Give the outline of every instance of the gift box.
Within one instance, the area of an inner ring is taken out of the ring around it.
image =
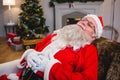
[[[7,32],[7,36],[8,40],[10,37],[12,39],[17,36],[17,34],[10,32],[8,34]]]
[[[23,49],[23,44],[13,44],[15,43],[11,44],[11,48],[16,51],[24,50]]]
[[[20,38],[17,34],[9,32],[7,35],[8,41],[7,42],[8,46],[11,46],[13,44],[19,45],[23,43],[22,42]]]
[[[13,43],[13,38],[17,36],[17,34],[10,32],[8,34],[7,32],[7,37],[8,41],[7,42],[8,46],[11,46],[12,41]]]

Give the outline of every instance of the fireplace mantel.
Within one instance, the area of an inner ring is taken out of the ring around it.
[[[74,6],[70,8],[68,3],[65,3],[61,4],[55,3],[55,29],[58,29],[62,27],[62,16],[67,15],[65,14],[69,14],[75,12],[79,12],[84,14],[88,14],[89,13],[99,15],[99,11],[100,5],[102,2],[90,2],[84,3],[76,2],[72,4]]]

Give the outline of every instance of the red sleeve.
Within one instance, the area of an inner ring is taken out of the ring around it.
[[[66,71],[66,68],[68,67],[63,67],[62,63],[57,63],[53,65],[50,71],[49,76],[49,80],[97,80],[98,72],[98,56],[96,48],[92,45],[88,46],[85,47],[83,52],[85,53],[83,55],[84,61],[83,69],[82,70],[72,71]],[[81,59],[80,58],[78,62],[80,62]],[[79,63],[78,64],[79,66]]]

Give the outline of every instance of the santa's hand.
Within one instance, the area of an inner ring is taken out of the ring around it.
[[[34,53],[32,53],[28,55],[27,58],[27,63],[30,68],[31,66],[31,68],[36,66],[39,65],[40,58],[39,58],[38,54]]]
[[[39,71],[44,72],[46,67],[47,62],[48,64],[49,59],[42,55],[39,55],[39,59],[41,59],[37,62],[40,62],[38,64],[34,65],[31,67],[34,72]]]
[[[18,65],[16,66],[19,68],[24,68],[26,65],[26,60],[28,55],[33,54],[37,54],[35,50],[33,49],[29,49],[25,51],[20,59],[20,61]]]

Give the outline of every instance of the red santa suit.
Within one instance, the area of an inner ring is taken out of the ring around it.
[[[20,65],[17,67],[21,68],[25,67],[29,61],[27,61],[28,57],[26,57],[30,54],[35,52],[36,53],[40,54],[44,56],[48,59],[49,59],[43,68],[46,68],[42,71],[41,69],[33,71],[38,75],[44,77],[44,80],[97,80],[98,72],[98,56],[96,47],[94,45],[90,44],[93,39],[91,34],[91,38],[89,34],[88,33],[89,37],[85,36],[84,33],[81,33],[85,31],[79,23],[78,25],[72,25],[68,25],[69,27],[64,28],[60,31],[61,30],[57,31],[57,34],[54,34],[54,33],[50,35],[45,38],[40,42],[36,44],[36,47],[34,51],[30,50],[30,53],[29,51],[24,53],[22,58],[21,59]],[[102,31],[102,26],[97,16],[93,15],[89,15],[88,17],[93,17],[97,23],[98,28],[96,29],[95,30],[96,34],[95,35],[98,39],[101,35]],[[20,76],[22,71],[19,72],[21,73],[17,73],[17,76]],[[81,38],[84,36],[87,39]],[[74,29],[75,26],[78,29]],[[77,32],[79,33],[73,33],[73,32]],[[56,38],[55,36],[57,36],[57,40]],[[77,37],[79,36],[83,36],[81,37]],[[40,68],[42,65],[41,63]],[[80,25],[80,27],[78,26],[79,25]],[[30,56],[29,59],[31,58]],[[39,60],[38,62],[40,62]],[[69,29],[70,28],[72,29]],[[93,32],[93,29],[92,30]],[[61,35],[63,36],[60,36]],[[71,38],[72,37],[74,38]],[[44,63],[43,64],[44,66]]]
[[[58,61],[54,60],[50,60],[50,62],[48,62],[46,66],[47,66],[44,73],[44,80],[97,80],[98,66],[98,56],[97,51],[94,45],[90,44],[85,46],[77,50],[74,50],[73,47],[69,46],[68,46],[63,49],[59,50],[55,53],[54,54],[54,58],[58,60]],[[48,46],[51,42],[52,37],[56,35],[54,35],[52,34],[45,38],[42,42],[38,43],[37,44],[35,50],[40,51],[41,51]],[[61,62],[58,62],[59,60]]]

